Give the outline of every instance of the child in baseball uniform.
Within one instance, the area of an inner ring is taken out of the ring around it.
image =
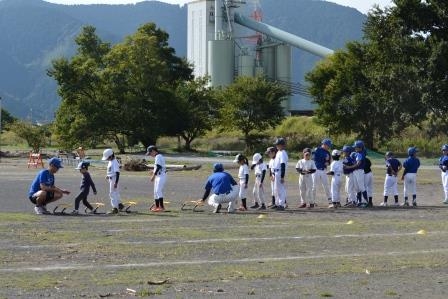
[[[241,200],[241,205],[239,208],[240,211],[247,211],[247,203],[246,205],[247,197],[247,192],[249,177],[249,171],[248,160],[244,155],[240,154],[237,154],[233,162],[240,164],[238,174],[240,188],[239,189],[239,197]]]
[[[120,167],[119,163],[115,157],[114,153],[112,149],[108,148],[103,151],[103,155],[102,160],[104,161],[108,161],[107,170],[106,180],[108,180],[109,184],[109,194],[111,202],[112,209],[108,214],[116,214],[125,207],[121,202],[119,186],[118,184],[120,176]]]
[[[352,169],[348,167],[354,165],[354,161],[351,155],[354,150],[352,146],[348,145],[344,145],[344,146],[342,150],[344,158],[342,161],[343,165],[343,172],[345,176],[345,191],[347,196],[346,198],[346,202],[345,206],[350,207],[352,207],[356,206],[356,193],[353,181],[353,169]]]
[[[90,163],[84,161],[79,163],[75,169],[79,170],[82,175],[82,178],[80,186],[80,193],[76,196],[75,201],[75,206],[72,212],[73,215],[78,215],[79,213],[78,208],[79,210],[80,202],[82,201],[85,207],[91,211],[93,211],[93,208],[88,201],[87,198],[89,194],[90,188],[92,188],[94,194],[97,195],[97,190],[88,170],[89,165],[90,167]]]
[[[332,201],[328,208],[336,208],[341,207],[340,198],[340,190],[342,185],[343,165],[342,161],[340,161],[341,152],[336,149],[332,151],[332,162],[330,166],[330,170],[327,174],[332,176],[331,185],[331,195]]]
[[[397,176],[402,167],[401,163],[398,159],[394,158],[393,152],[386,152],[385,157],[386,169],[386,173],[384,185],[384,200],[381,206],[387,206],[388,196],[390,195],[394,196],[395,206],[398,206],[398,195],[397,180]]]
[[[165,185],[166,181],[166,165],[164,156],[160,153],[157,147],[153,145],[148,146],[146,155],[149,155],[154,158],[154,165],[152,175],[149,180],[154,183],[154,198],[155,204],[151,207],[150,211],[155,212],[164,212],[163,193],[163,189]]]
[[[417,207],[416,194],[416,177],[418,169],[420,166],[420,160],[416,157],[418,150],[416,147],[408,147],[408,158],[403,162],[403,166],[404,172],[403,170],[402,180],[404,180],[404,206],[409,206],[408,199],[410,194],[412,196],[412,206]]]
[[[288,156],[286,150],[285,151],[286,145],[286,140],[283,138],[277,138],[274,144],[277,149],[277,151],[274,162],[274,189],[275,195],[278,200],[278,204],[276,210],[279,211],[283,211],[286,207],[286,198],[287,194],[286,189],[286,181],[285,179],[288,160]]]
[[[444,144],[441,149],[443,154],[442,155],[439,160],[439,167],[441,170],[441,176],[444,193],[444,198],[443,202],[444,204],[448,204],[448,144]]]
[[[354,164],[351,166],[345,166],[346,169],[353,169],[353,179],[355,190],[357,194],[357,203],[358,207],[364,208],[369,206],[368,203],[368,199],[366,190],[365,186],[364,171],[365,159],[366,151],[363,140],[356,140],[353,146],[355,149],[354,160]]]
[[[314,197],[312,190],[313,184],[312,174],[316,171],[316,166],[314,160],[311,159],[311,149],[306,147],[303,151],[303,158],[296,163],[296,169],[299,174],[299,189],[300,203],[299,208],[307,208],[307,201],[310,208],[314,208],[315,204]]]
[[[268,165],[269,178],[270,182],[271,190],[271,205],[268,206],[268,208],[274,209],[277,207],[276,203],[276,199],[274,189],[274,164],[276,153],[277,151],[275,147],[268,147],[265,153],[270,159]]]
[[[254,171],[255,176],[255,180],[253,190],[254,201],[254,205],[249,208],[255,209],[264,210],[266,209],[264,197],[264,191],[263,184],[266,174],[267,167],[262,158],[261,154],[257,153],[253,155],[252,163],[252,167],[251,167]]]
[[[373,207],[373,174],[371,168],[372,165],[370,159],[367,157],[365,157],[364,174],[365,186],[368,198],[368,207]]]

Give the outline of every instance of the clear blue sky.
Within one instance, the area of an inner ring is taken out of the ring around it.
[[[353,7],[357,9],[363,13],[367,13],[367,12],[374,4],[378,4],[382,7],[390,5],[393,2],[390,0],[328,0],[329,2],[333,2],[341,5]],[[124,4],[131,3],[142,2],[142,0],[45,0],[45,1],[54,3],[63,4]],[[191,0],[160,0],[158,1],[174,4],[184,4],[189,2]]]

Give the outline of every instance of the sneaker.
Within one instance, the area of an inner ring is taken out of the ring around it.
[[[259,204],[257,203],[253,204],[255,205],[250,206],[251,209],[255,209],[259,208]]]
[[[277,206],[274,204],[272,204],[267,207],[270,209],[276,209]],[[447,203],[448,203],[448,202],[447,201]]]
[[[315,206],[315,204],[309,204],[309,208],[314,208]]]
[[[334,203],[330,203],[332,204],[329,204],[328,208],[331,209],[332,208],[336,208],[336,204]]]
[[[73,210],[71,213],[71,215],[78,215],[79,214],[78,210]]]
[[[405,207],[409,206],[409,203],[406,201],[401,205]]]
[[[417,205],[416,201],[413,201],[412,205],[413,207],[417,207]]]
[[[276,210],[279,211],[283,211],[286,209],[282,206],[277,206]]]
[[[222,207],[221,203],[220,205],[219,203],[218,206],[214,209],[213,213],[220,213],[220,211]]]
[[[306,206],[306,203],[303,203],[299,205],[298,208],[306,208],[307,204]]]
[[[387,207],[388,205],[388,203],[387,202],[383,202],[379,205],[383,207]]]
[[[125,206],[121,203],[119,203],[118,208],[120,211],[124,209]]]
[[[106,213],[109,214],[118,214],[119,212],[117,208],[113,208],[113,209]]]
[[[159,212],[160,211],[160,207],[158,207],[154,205],[154,207],[153,205],[150,209],[151,212]]]
[[[257,209],[260,210],[266,210],[266,206],[263,204]]]
[[[338,208],[342,207],[341,203],[340,202],[336,202],[335,204],[337,209]]]
[[[44,213],[42,207],[36,206],[35,206],[34,210],[37,215],[43,215]]]

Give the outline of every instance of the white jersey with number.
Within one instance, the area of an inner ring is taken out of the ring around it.
[[[107,167],[107,175],[108,177],[112,177],[116,175],[116,172],[120,172],[120,166],[118,161],[116,160],[118,159],[114,159],[110,161],[109,160]]]
[[[162,154],[158,154],[155,156],[154,167],[154,172],[156,169],[158,164],[159,166],[160,164],[161,168],[159,171],[160,172],[155,174],[158,175],[162,175],[166,174],[166,166],[165,159]]]

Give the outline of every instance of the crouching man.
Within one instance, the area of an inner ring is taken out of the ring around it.
[[[228,208],[229,213],[235,213],[235,202],[238,196],[239,190],[238,185],[231,175],[224,171],[224,166],[220,163],[215,163],[213,167],[213,174],[208,177],[205,187],[205,191],[202,199],[203,203],[209,196],[208,204],[214,207],[214,213],[219,213],[221,209],[223,203],[229,203]]]
[[[34,210],[36,214],[47,214],[51,213],[46,209],[46,204],[53,202],[62,198],[64,194],[70,194],[70,192],[64,189],[55,186],[55,178],[54,174],[61,168],[63,168],[62,164],[60,159],[54,157],[49,160],[48,163],[49,164],[48,169],[41,170],[36,176],[31,185],[29,191],[29,199],[35,206]]]

